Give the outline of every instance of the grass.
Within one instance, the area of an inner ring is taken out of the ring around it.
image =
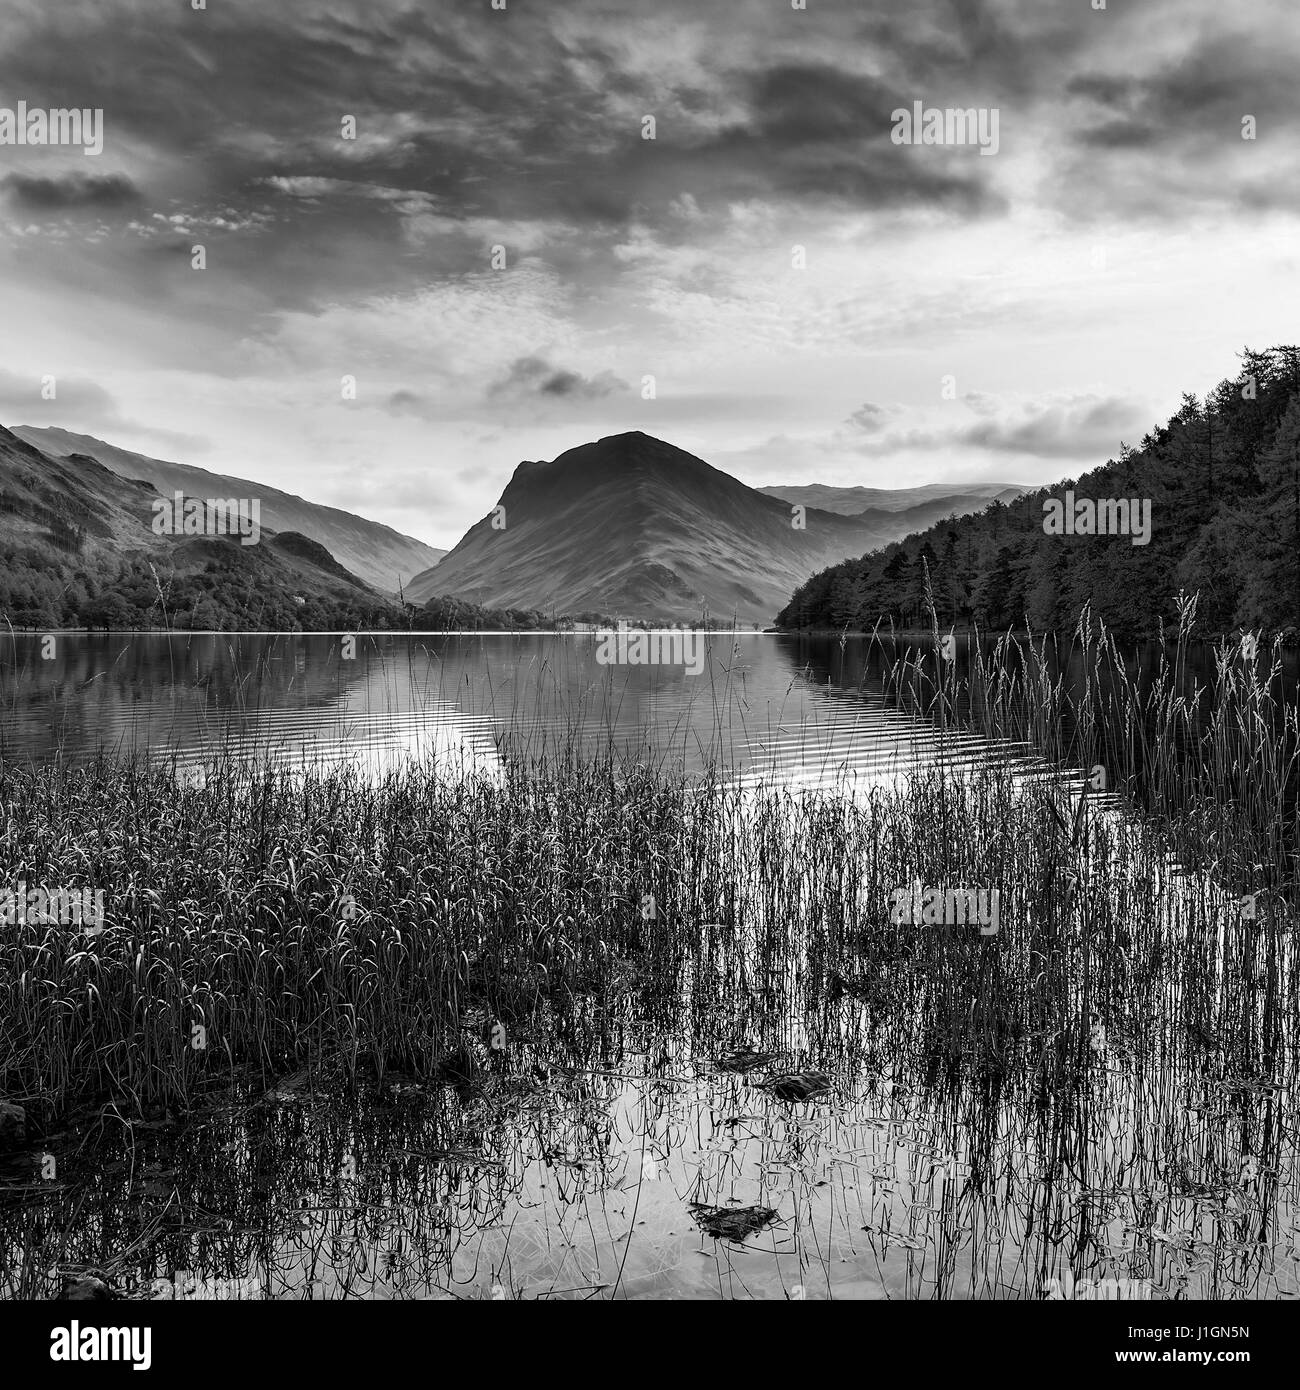
[[[95,939],[55,924],[12,925],[0,941],[0,1091],[55,1113],[88,1096],[108,1095],[140,1112],[187,1105],[212,1083],[253,1072],[268,1078],[328,1058],[352,1084],[393,1067],[423,1078],[445,1073],[494,1019],[510,1030],[581,1026],[588,1000],[685,990],[707,1011],[717,982],[753,1001],[798,997],[805,1009],[844,987],[867,1006],[862,1043],[922,1067],[1036,1075],[1058,1085],[1087,1059],[1090,1016],[1173,1053],[1190,1048],[1188,1028],[1212,1033],[1245,1073],[1270,1074],[1280,1056],[1296,993],[1288,911],[1265,899],[1254,922],[1243,921],[1233,897],[1207,879],[1175,879],[1167,842],[1154,826],[1081,811],[1057,782],[1023,782],[1007,767],[921,769],[857,799],[700,779],[577,759],[457,780],[416,764],[375,784],[344,768],[304,776],[227,760],[190,785],[145,762],[0,768],[4,858],[10,879],[104,888],[107,926]],[[890,924],[893,890],[919,883],[1000,890],[1001,931]]]
[[[971,731],[1005,745],[1027,748],[1052,767],[1088,777],[1093,787],[1116,795],[1130,812],[1149,817],[1168,835],[1187,866],[1206,871],[1241,897],[1256,892],[1295,904],[1300,864],[1300,704],[1282,678],[1282,644],[1247,656],[1238,643],[1220,642],[1213,650],[1214,678],[1205,686],[1192,674],[1196,601],[1181,600],[1178,626],[1171,634],[1163,631],[1150,659],[1118,642],[1084,610],[1068,644],[1044,635],[1005,633],[993,643],[977,634],[965,640],[952,634],[954,660],[943,659],[941,634],[932,611],[932,642],[901,649],[892,634],[874,633],[862,658],[863,669],[878,669],[887,700],[930,721],[940,733]]]
[[[989,1289],[1026,1253],[1029,1228],[1066,1220],[1056,1177],[1131,1194],[1134,1223],[1239,1200],[1238,1159],[1248,1154],[1263,1176],[1252,1222],[1274,1201],[1294,1120],[1298,971],[1295,946],[1296,708],[1278,694],[1277,655],[1254,666],[1224,647],[1209,691],[1187,677],[1191,613],[1145,669],[1083,620],[1071,648],[1011,638],[960,648],[954,663],[929,650],[894,657],[887,637],[877,647],[888,699],[934,726],[939,759],[856,793],[736,782],[718,762],[695,776],[615,735],[618,717],[593,690],[569,723],[526,738],[545,702],[511,710],[520,732],[495,775],[446,776],[447,769],[416,761],[378,781],[347,767],[288,769],[218,756],[197,780],[140,758],[0,764],[0,857],[7,882],[104,888],[107,929],[94,939],[55,924],[0,927],[0,1093],[25,1105],[39,1134],[90,1103],[132,1135],[139,1117],[202,1112],[216,1094],[328,1088],[331,1094],[394,1097],[410,1077],[437,1101],[439,1152],[470,1155],[482,1146],[463,1102],[504,1085],[530,1118],[497,1118],[515,1138],[542,1122],[544,1092],[573,1090],[586,1125],[615,1094],[623,1050],[655,1036],[662,1076],[735,1062],[766,1106],[838,1106],[875,1077],[924,1091],[936,1122],[963,1136],[963,1203],[998,1192],[1009,1106],[1038,1177],[1020,1233],[1006,1222],[979,1242]],[[1001,927],[895,925],[888,914],[893,891],[915,884],[999,890]],[[1007,741],[1007,754],[972,763],[948,756],[972,730]],[[780,1078],[824,1073],[831,1088],[808,1100],[782,1098]],[[1263,1238],[1226,1204],[1218,1217],[1238,1244]],[[1028,1286],[1057,1267],[1044,1247],[1017,1276]],[[386,1160],[360,1130],[353,1141],[371,1179]],[[736,691],[726,684],[708,696],[732,710]],[[142,1228],[122,1250],[135,1253],[155,1238]],[[1089,783],[1095,765],[1107,770],[1105,796]],[[1112,1131],[1120,1104],[1131,1131]],[[1239,900],[1257,891],[1253,919]]]

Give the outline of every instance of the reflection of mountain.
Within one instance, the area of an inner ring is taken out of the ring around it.
[[[7,676],[6,714],[0,726],[0,755],[48,756],[61,747],[85,755],[102,747],[126,752],[176,749],[184,763],[195,763],[213,749],[244,757],[275,750],[333,761],[356,758],[375,769],[397,768],[410,758],[436,758],[452,767],[493,773],[499,764],[488,720],[465,715],[438,688],[441,671],[412,682],[411,670],[425,648],[401,644],[397,661],[385,638],[358,637],[355,659],[341,659],[340,638],[322,635],[58,634],[51,656],[43,657],[40,635],[0,633],[0,664]]]
[[[42,658],[40,636],[0,634],[0,661],[9,679],[3,732],[18,742],[30,737],[66,738],[72,746],[131,745],[137,736],[148,744],[164,722],[174,719],[189,729],[222,730],[228,722],[264,708],[322,710],[338,700],[349,684],[365,676],[367,661],[338,662],[338,639],[309,636],[104,634],[58,633],[51,657]]]
[[[809,506],[799,528],[789,503],[749,487],[682,450],[638,431],[573,448],[551,462],[521,462],[500,498],[497,511],[473,526],[440,564],[413,578],[407,596],[417,603],[444,594],[495,607],[527,607],[573,615],[599,611],[655,620],[696,620],[706,608],[713,618],[767,622],[785,602],[791,589],[818,568],[900,537],[916,526],[915,520],[882,511],[865,519]]]
[[[262,523],[270,530],[298,532],[325,547],[345,568],[379,590],[395,593],[412,575],[435,564],[445,553],[383,525],[335,508],[316,504],[257,482],[219,474],[187,465],[154,459],[116,447],[101,440],[60,429],[19,426],[12,432],[53,459],[78,455],[90,457],[125,479],[145,479],[166,497],[178,490],[193,498],[260,498]]]

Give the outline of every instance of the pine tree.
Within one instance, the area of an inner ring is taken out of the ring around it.
[[[1249,625],[1261,624],[1272,627],[1294,627],[1300,623],[1300,392],[1291,398],[1270,446],[1260,453],[1256,466],[1262,489],[1257,505],[1250,510],[1255,538],[1248,581],[1242,599],[1241,620]]]

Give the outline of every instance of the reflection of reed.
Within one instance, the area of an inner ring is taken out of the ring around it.
[[[14,928],[0,945],[3,1090],[24,1096],[59,1165],[58,1185],[34,1195],[26,1175],[0,1222],[0,1275],[10,1292],[42,1292],[48,1275],[95,1271],[121,1290],[179,1270],[258,1280],[270,1296],[395,1297],[754,1295],[1032,1296],[1058,1275],[1150,1279],[1158,1292],[1275,1293],[1284,1220],[1296,1210],[1294,953],[1279,911],[1239,924],[1213,882],[1174,874],[1168,839],[1008,768],[922,770],[856,799],[687,778],[576,759],[453,783],[414,768],[376,783],[342,772],[304,779],[229,765],[195,789],[140,765],[0,771],[14,863],[29,879],[91,877],[107,889],[108,929],[91,945],[43,927]],[[915,881],[999,888],[1001,932],[893,924],[891,890]],[[688,1203],[779,1214],[735,1243],[699,1230]],[[52,1132],[78,1101],[114,1102],[96,1129]],[[830,1084],[782,1094],[776,1078],[813,1073]],[[1063,894],[1058,868],[1069,861],[1077,882]],[[209,1045],[190,1045],[199,1018]]]

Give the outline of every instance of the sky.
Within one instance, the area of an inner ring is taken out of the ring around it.
[[[103,150],[0,143],[0,424],[62,425],[147,454],[244,476],[361,514],[448,549],[493,505],[518,464],[633,428],[667,439],[753,485],[814,482],[879,487],[994,481],[1031,485],[1080,476],[1237,371],[1241,349],[1295,341],[1300,277],[1300,6],[1284,0],[874,0],[503,0],[293,0],[5,0],[0,12],[0,109],[100,108]],[[894,111],[920,108],[996,111],[997,145],[899,143]]]

